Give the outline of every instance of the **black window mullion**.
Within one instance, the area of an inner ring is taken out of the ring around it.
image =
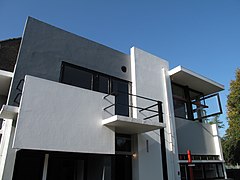
[[[94,74],[92,73],[91,77],[92,75],[91,80],[91,90],[95,89],[94,88]]]
[[[92,86],[91,90],[99,91],[99,76],[95,73],[93,73],[92,78]]]
[[[220,177],[219,173],[218,164],[215,164],[217,172],[217,177],[219,178]]]
[[[191,100],[189,92],[189,88],[186,86],[185,88],[184,86],[184,91],[185,97],[187,101],[186,103],[187,109],[187,115],[189,120],[193,120],[194,119],[193,116],[193,112],[192,107]]]
[[[206,171],[205,164],[203,164],[203,167],[204,179],[206,179]]]

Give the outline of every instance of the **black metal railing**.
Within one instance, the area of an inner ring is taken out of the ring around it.
[[[201,97],[200,99],[193,101],[192,102],[192,106],[195,106],[195,108],[193,108],[194,118],[194,120],[197,120],[202,121],[203,119],[207,119],[207,118],[216,116],[222,114],[222,109],[219,95],[217,92],[216,94],[212,94],[207,96]],[[207,101],[209,102],[206,102]]]
[[[104,96],[104,99],[108,99],[106,98],[111,95],[115,96],[115,103],[111,104],[103,109],[105,111],[109,109],[110,108],[115,107],[115,114],[118,115],[123,115],[116,112],[116,109],[123,107],[127,108],[128,112],[132,112],[133,109],[137,109],[139,113],[141,113],[148,112],[146,116],[142,119],[145,120],[151,119],[157,117],[158,117],[159,122],[163,122],[163,121],[162,102],[154,99],[149,98],[142,96],[129,93],[119,92],[113,92]],[[146,104],[152,104],[145,107],[135,106],[132,103],[132,101],[133,97],[134,97],[147,102]],[[116,100],[120,97],[125,98],[127,97],[128,98],[128,102],[126,103],[120,103]],[[128,116],[132,116],[132,113],[129,113],[125,115]]]

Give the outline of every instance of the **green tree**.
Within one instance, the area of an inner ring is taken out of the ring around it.
[[[224,156],[226,162],[233,165],[240,164],[240,70],[239,67],[236,71],[235,80],[230,81],[230,90],[227,101],[227,118],[229,126],[224,137],[222,141]]]
[[[218,115],[214,116],[211,120],[208,121],[209,124],[217,124],[217,125],[219,129],[224,128],[224,124],[223,121],[222,121],[218,118],[220,118],[220,115]]]

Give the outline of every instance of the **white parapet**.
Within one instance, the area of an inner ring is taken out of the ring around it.
[[[111,154],[115,154],[115,132],[108,128],[102,125],[103,103],[103,98],[106,94],[101,93],[67,85],[30,76],[26,76],[25,81],[16,128],[15,138],[13,144],[13,148],[20,149],[28,149],[73,152],[92,153]]]

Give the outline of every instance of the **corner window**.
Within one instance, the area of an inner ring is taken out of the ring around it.
[[[213,118],[217,115],[222,114],[222,110],[220,100],[219,94],[217,93],[215,94],[205,95],[202,93],[195,90],[191,89],[187,86],[183,86],[173,83],[172,84],[172,90],[173,96],[174,110],[175,116],[181,118],[191,120],[197,120],[201,122],[208,122],[210,117]]]

